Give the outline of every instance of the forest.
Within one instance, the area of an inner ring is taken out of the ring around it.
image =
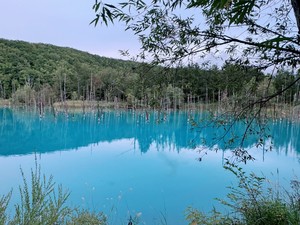
[[[290,85],[300,75],[291,70],[279,70],[273,75],[251,66],[228,61],[221,67],[216,66],[213,62],[206,64],[190,64],[173,67],[102,57],[66,47],[59,47],[47,44],[25,42],[0,39],[0,99],[7,99],[13,104],[25,104],[31,106],[50,106],[57,102],[65,102],[69,100],[116,102],[122,103],[126,107],[168,108],[175,109],[183,108],[186,103],[215,103],[233,100],[238,103],[238,99],[245,98],[253,100],[271,95],[280,92]],[[286,103],[296,105],[299,101],[299,82],[271,100],[276,103]]]

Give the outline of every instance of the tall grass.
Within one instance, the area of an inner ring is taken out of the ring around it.
[[[291,181],[291,191],[286,191],[282,188],[277,190],[277,188],[267,187],[268,181],[263,177],[259,177],[253,173],[247,174],[239,167],[234,166],[232,167],[227,167],[227,169],[234,173],[238,180],[239,181],[237,187],[229,187],[230,192],[229,193],[226,200],[217,199],[230,210],[227,214],[222,213],[218,210],[214,209],[208,214],[193,208],[188,208],[187,211],[186,217],[190,225],[240,225],[300,225],[300,182],[295,180]]]
[[[65,206],[66,201],[69,196],[68,192],[63,190],[60,185],[56,187],[55,183],[52,176],[47,179],[44,174],[42,177],[40,167],[36,162],[35,170],[31,170],[31,182],[29,185],[22,170],[21,171],[22,176],[23,180],[23,186],[20,186],[19,189],[21,201],[15,205],[15,215],[13,219],[12,224],[26,225],[28,224],[32,225],[53,224],[57,223],[61,224],[66,222],[67,217],[70,215],[71,211],[68,207]]]
[[[92,213],[88,211],[84,210],[76,210],[75,214],[71,217],[69,221],[67,221],[67,225],[105,225],[107,224],[107,220],[106,217],[103,213],[99,212],[100,213]]]
[[[7,208],[11,197],[12,192],[10,192],[10,193],[6,195],[1,197],[0,202],[0,224],[3,225],[1,224],[6,224],[8,219],[8,217],[6,213]]]
[[[41,174],[41,169],[36,160],[35,168],[31,170],[31,175],[29,183],[22,169],[21,172],[23,184],[19,186],[20,202],[15,205],[14,215],[11,217],[7,214],[7,210],[12,193],[5,195],[0,198],[0,225],[64,225],[62,224],[71,225],[106,225],[106,217],[101,213],[98,214],[71,208],[65,205],[70,193],[63,189],[61,185],[57,185],[53,180],[53,176],[47,177]]]

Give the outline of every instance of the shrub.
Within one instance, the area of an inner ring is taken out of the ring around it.
[[[21,201],[15,207],[15,216],[10,224],[25,225],[46,225],[61,224],[65,222],[72,211],[68,207],[64,206],[66,201],[69,196],[69,192],[63,191],[62,187],[55,188],[55,183],[52,176],[48,179],[44,176],[41,176],[41,172],[40,167],[36,162],[35,171],[31,170],[31,181],[30,186],[25,177],[23,170],[21,168],[21,172],[23,180],[23,186],[19,187]]]
[[[187,211],[186,217],[190,224],[191,225],[201,224],[208,225],[215,225],[220,224],[225,225],[283,225],[300,224],[300,183],[296,181],[292,181],[291,186],[292,192],[275,191],[271,188],[267,189],[265,188],[266,180],[265,178],[257,176],[253,173],[248,175],[240,168],[232,165],[225,168],[232,172],[233,172],[238,179],[238,183],[237,187],[229,187],[230,192],[227,196],[227,200],[218,199],[221,203],[231,209],[230,214],[225,215],[214,209],[210,214],[205,214],[197,210],[190,208]]]
[[[67,223],[67,225],[107,225],[106,218],[103,214],[104,213],[92,213],[88,211],[84,210],[76,210],[75,214],[72,217]]]

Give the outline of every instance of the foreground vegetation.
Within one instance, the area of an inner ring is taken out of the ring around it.
[[[222,204],[226,206],[226,214],[220,212],[214,208],[211,213],[203,213],[197,209],[189,208],[186,211],[186,218],[190,225],[275,225],[293,225],[300,224],[300,182],[296,180],[291,180],[291,189],[288,191],[278,188],[270,188],[269,184],[265,178],[256,176],[254,173],[247,174],[240,168],[235,165],[229,165],[226,169],[234,173],[238,183],[237,187],[229,187],[228,200],[219,200]],[[102,212],[97,213],[77,208],[70,208],[65,204],[69,196],[69,192],[64,190],[61,185],[56,185],[52,176],[48,178],[41,174],[41,170],[37,163],[33,171],[31,169],[31,179],[29,183],[21,169],[23,183],[19,188],[20,202],[16,204],[14,213],[12,217],[6,212],[11,198],[12,192],[0,198],[0,225],[52,225],[56,224],[77,225],[104,225],[109,224],[106,216]],[[130,218],[124,224],[139,224],[138,218]]]
[[[76,208],[74,209],[66,206],[66,202],[69,196],[69,192],[64,190],[61,185],[56,186],[52,176],[47,178],[41,174],[40,167],[36,164],[35,169],[31,171],[31,179],[29,183],[21,169],[23,184],[19,188],[20,202],[15,205],[14,214],[12,218],[6,212],[11,198],[12,192],[0,198],[0,225],[57,225],[61,224],[72,225],[103,225],[107,224],[106,217],[101,213],[95,213]]]
[[[226,210],[230,210],[226,214],[222,213],[216,209],[207,214],[196,209],[190,208],[187,209],[187,219],[191,225],[201,224],[202,225],[295,225],[300,224],[300,182],[296,180],[291,181],[289,190],[270,184],[266,178],[257,176],[253,173],[247,174],[240,168],[234,165],[230,165],[230,167],[226,167],[229,171],[233,172],[238,180],[238,184],[237,187],[229,187],[229,192],[227,196],[227,200],[218,199],[223,205],[227,207]]]

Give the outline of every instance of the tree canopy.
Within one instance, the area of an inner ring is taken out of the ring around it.
[[[297,68],[300,58],[299,38],[300,30],[300,0],[294,0],[173,0],[154,0],[150,1],[136,0],[129,0],[125,2],[120,2],[114,5],[96,0],[93,8],[97,17],[91,22],[96,26],[99,21],[105,23],[120,21],[126,23],[126,30],[132,30],[138,37],[142,45],[141,60],[150,55],[155,62],[162,63],[169,62],[174,63],[192,57],[204,57],[209,51],[215,54],[219,51],[224,51],[233,59],[244,64],[251,64],[263,69],[276,65],[286,65]]]

